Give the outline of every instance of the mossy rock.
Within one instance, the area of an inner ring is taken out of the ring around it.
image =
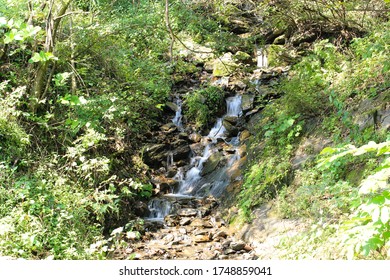
[[[240,51],[239,51],[237,52],[233,55],[234,60],[238,62],[244,62],[244,63],[252,60],[252,56],[247,53]]]
[[[214,60],[213,65],[213,76],[218,77],[228,76],[232,74],[239,65],[235,62],[231,53],[226,53],[226,54],[219,58]]]

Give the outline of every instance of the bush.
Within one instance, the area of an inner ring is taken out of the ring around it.
[[[186,95],[186,109],[184,113],[188,120],[195,122],[197,128],[201,129],[213,123],[213,118],[214,116],[223,114],[225,106],[225,101],[224,99],[225,95],[224,91],[217,87],[206,87],[208,88],[198,90],[194,92],[190,93]]]

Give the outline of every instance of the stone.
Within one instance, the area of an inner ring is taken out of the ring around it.
[[[190,134],[188,138],[190,138],[188,139],[194,143],[197,143],[201,141],[202,140],[202,136],[198,133],[194,133]]]
[[[221,230],[217,231],[213,236],[213,239],[221,238],[225,238],[229,235],[225,232],[227,231]]]
[[[231,242],[229,246],[232,250],[237,251],[243,250],[245,248],[246,244],[244,241],[240,240],[239,241],[233,242]]]
[[[255,95],[251,94],[243,94],[242,97],[242,101],[241,106],[244,113],[252,109],[253,108]]]
[[[218,152],[217,152],[215,153],[214,153],[208,158],[204,164],[203,169],[201,173],[202,176],[204,176],[214,171],[220,162],[222,158],[222,153]]]
[[[197,243],[201,243],[208,242],[210,241],[210,237],[207,235],[197,235],[193,237],[193,241]]]
[[[189,217],[196,216],[198,215],[198,211],[196,209],[190,208],[182,208],[177,211],[177,215],[184,217]]]
[[[224,119],[226,121],[233,125],[236,125],[238,120],[238,117],[236,116],[225,116]]]
[[[218,259],[221,260],[227,260],[229,258],[228,255],[222,254],[218,256]]]
[[[239,65],[234,62],[233,58],[231,53],[225,53],[222,57],[218,58],[213,61],[213,76],[217,77],[230,76],[232,73]]]
[[[179,108],[175,103],[171,102],[167,102],[165,105],[166,108],[170,110],[170,111],[174,113],[178,111],[179,109]]]
[[[251,55],[250,55],[246,53],[241,51],[237,51],[233,56],[233,59],[239,62],[243,62],[246,63],[251,62],[252,58]]]
[[[283,34],[274,39],[273,44],[277,45],[281,45],[285,44],[286,40],[286,36],[287,35]]]
[[[173,150],[171,151],[174,163],[175,162],[182,160],[188,159],[189,156],[191,152],[190,146],[188,144],[185,140],[180,139],[171,144],[173,148]]]
[[[143,159],[144,163],[148,165],[153,167],[157,167],[161,166],[166,163],[167,158],[169,153],[169,146],[166,144],[152,144],[154,145],[147,146],[144,151],[143,155]]]
[[[171,133],[177,130],[177,128],[175,124],[173,123],[168,123],[164,125],[159,128],[166,133]]]
[[[192,219],[190,218],[184,217],[186,218],[182,218],[180,221],[180,224],[181,226],[185,226],[191,224]]]
[[[199,218],[197,218],[193,220],[190,225],[194,227],[209,228],[213,227],[212,226],[210,222],[208,221],[203,220]]]
[[[176,215],[169,215],[165,216],[164,220],[165,224],[169,227],[171,227],[175,226],[179,224],[179,217]]]
[[[233,137],[237,135],[239,131],[237,127],[229,122],[225,120],[223,120],[223,126],[225,127],[226,131],[226,136],[229,137]]]
[[[240,141],[241,143],[248,139],[251,135],[249,131],[247,130],[245,130],[241,132],[240,137]]]
[[[148,207],[147,203],[146,203],[142,201],[135,201],[133,207],[132,207],[134,214],[140,217],[145,217],[149,215],[150,213],[150,211]]]

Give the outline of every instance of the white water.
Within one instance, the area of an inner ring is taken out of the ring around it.
[[[173,123],[177,126],[180,131],[184,131],[184,129],[182,123],[182,100],[180,98],[176,98],[175,103],[177,105],[178,109],[175,114],[175,116],[172,120]]]
[[[266,49],[264,48],[261,48],[257,49],[257,67],[260,68],[267,68],[268,66],[268,58],[266,53]]]

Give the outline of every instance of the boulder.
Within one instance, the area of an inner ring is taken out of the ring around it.
[[[208,158],[204,164],[201,174],[203,176],[208,174],[214,171],[222,159],[223,156],[221,152],[217,152],[215,153],[214,153]]]
[[[242,96],[242,101],[241,106],[244,113],[252,109],[253,109],[255,95],[251,94],[245,94],[243,95]]]
[[[152,144],[154,145],[147,146],[144,151],[143,155],[143,159],[144,163],[150,166],[154,167],[158,167],[163,166],[166,162],[169,152],[169,146],[166,144]]]
[[[225,53],[222,57],[218,58],[213,61],[213,76],[218,77],[228,76],[232,74],[232,73],[238,66],[239,65],[235,63],[231,53]]]
[[[165,108],[169,110],[173,113],[177,112],[179,109],[179,108],[175,103],[171,102],[167,102],[165,105]]]
[[[237,135],[239,131],[237,127],[226,120],[223,120],[223,126],[225,127],[226,131],[226,136],[229,137],[233,137]]]
[[[161,130],[166,133],[170,133],[176,131],[177,129],[176,125],[173,123],[170,123],[166,124],[160,127]]]
[[[191,134],[190,134],[188,138],[190,138],[188,139],[194,143],[198,143],[202,140],[202,136],[198,133],[193,133]]]
[[[240,142],[243,142],[249,138],[251,134],[250,133],[248,130],[245,130],[241,132],[240,137]]]
[[[198,211],[196,209],[190,208],[182,208],[177,211],[177,215],[181,216],[182,217],[189,217],[196,216],[198,215]]]
[[[191,151],[190,147],[187,142],[186,140],[180,139],[176,141],[172,143],[171,142],[172,151],[171,151],[173,158],[174,162],[176,162],[182,160],[188,159],[189,156]]]
[[[244,241],[240,240],[239,241],[233,242],[231,242],[229,246],[232,250],[236,251],[240,251],[244,249],[246,245],[246,243]]]
[[[236,125],[238,120],[238,117],[236,116],[225,116],[224,119],[225,120],[230,123],[234,125]]]

